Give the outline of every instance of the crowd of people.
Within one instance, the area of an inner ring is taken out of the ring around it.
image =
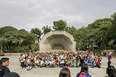
[[[41,67],[39,68],[46,67],[66,67],[64,66],[69,67],[78,67],[82,65],[84,63],[85,63],[92,67],[92,68],[96,67],[100,68],[101,64],[102,56],[101,54],[96,54],[98,53],[95,54],[92,52],[89,53],[88,51],[74,52],[62,52],[58,51],[60,52],[50,52],[34,53],[27,53],[29,52],[25,53],[22,53],[19,58],[20,63],[22,68],[27,67],[29,68],[27,69],[31,69],[35,67]]]
[[[76,77],[93,77],[89,74],[89,70],[88,66],[94,67],[93,66],[95,61],[95,66],[99,68],[101,67],[97,65],[102,63],[98,62],[102,60],[102,56],[99,54],[95,54],[91,52],[90,53],[86,51],[87,52],[80,52],[76,53],[72,52],[58,52],[42,53],[24,53],[20,55],[19,60],[21,64],[21,66],[22,68],[27,67],[31,67],[31,69],[34,67],[42,67],[40,68],[45,67],[64,67],[60,70],[59,75],[59,77],[71,77],[71,73],[69,69],[69,67],[76,67],[81,66],[81,68],[80,72],[77,73]],[[9,68],[7,67],[9,64],[9,58],[4,57],[0,59],[0,77],[20,77],[20,75],[18,73],[14,72],[10,72]],[[116,77],[116,70],[114,66],[112,64],[111,66],[111,61],[112,57],[110,52],[108,55],[108,67],[106,69],[106,73],[109,75],[104,77]]]

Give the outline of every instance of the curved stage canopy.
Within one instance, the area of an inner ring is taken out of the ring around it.
[[[40,47],[40,51],[45,52],[43,51],[47,52],[45,51],[58,50],[71,51],[75,52],[73,51],[76,51],[76,42],[74,40],[73,36],[67,32],[65,31],[52,31],[44,35],[40,41],[39,45]]]

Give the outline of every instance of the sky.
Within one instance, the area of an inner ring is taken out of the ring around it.
[[[78,29],[84,26],[85,27],[94,22],[95,20],[104,18],[108,18],[116,12],[116,0],[0,0],[0,28],[6,26],[10,26],[14,27],[18,29],[24,29],[28,31],[29,31],[33,28],[37,28],[42,29],[42,27],[47,25],[49,26],[53,26],[53,21],[55,21],[62,20],[67,22],[67,26],[73,26]]]

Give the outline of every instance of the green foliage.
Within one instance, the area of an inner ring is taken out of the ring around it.
[[[39,41],[39,40],[42,34],[41,30],[37,28],[35,28],[33,29],[32,27],[31,32],[31,33],[35,34],[35,35],[38,39],[38,43]]]
[[[111,16],[113,20],[112,21],[112,26],[111,26],[109,34],[112,34],[110,37],[116,40],[116,13],[115,13]]]
[[[54,24],[53,29],[56,30],[66,30],[67,23],[65,22],[67,21],[60,20],[58,21],[54,21],[53,24]]]
[[[110,35],[108,33],[111,26],[112,25],[112,19],[110,18],[99,19],[94,22],[92,24],[90,24],[87,27],[88,30],[89,30],[90,38],[89,39],[94,39],[91,41],[91,40],[89,42],[95,43],[93,45],[96,46],[100,51],[101,49],[106,49],[108,45],[108,42],[109,42],[108,36]],[[93,42],[92,41],[93,41]]]
[[[4,27],[0,28],[1,32],[3,31],[1,29],[5,30],[7,32],[3,32],[1,35],[3,36],[0,36],[0,44],[2,44],[4,52],[16,52],[25,51],[21,49],[24,47],[25,49],[25,47],[30,48],[27,50],[31,49],[31,45],[35,43],[36,38],[34,34],[31,34],[29,33],[25,30],[24,29],[18,30],[12,27],[8,26],[9,27]],[[30,47],[27,47],[28,46]]]
[[[77,41],[77,47],[76,45],[77,49],[82,50],[86,50],[88,45],[88,35],[89,37],[88,32],[89,32],[88,29],[87,29],[83,27],[79,29],[78,29],[76,34],[75,37],[74,36],[76,43]]]
[[[109,45],[113,45],[114,41],[115,40],[111,40],[109,43]]]
[[[51,31],[51,27],[49,26],[48,28],[48,24],[47,26],[43,26],[42,31],[43,29],[43,34],[45,34]]]
[[[29,33],[24,29],[20,29],[19,32],[25,33]]]
[[[71,34],[75,37],[77,32],[77,29],[76,28],[72,26],[71,28],[69,27],[67,27],[66,31]]]
[[[22,43],[25,45],[27,45],[31,46],[31,44],[35,43],[35,35],[31,34],[27,34],[24,38]]]
[[[109,42],[109,45],[112,46],[110,47],[116,50],[116,14],[115,12],[112,16],[111,14],[112,20],[112,24],[108,32],[109,37],[108,35]],[[112,41],[113,39],[113,43]],[[111,44],[112,43],[114,44]]]
[[[111,18],[105,18],[103,19],[99,19],[94,22],[93,23],[88,25],[87,28],[91,31],[89,32],[94,32],[92,33],[97,32],[99,31],[99,29],[111,26],[112,20]]]
[[[28,45],[24,46],[22,46],[21,49],[21,51],[25,52],[29,52],[30,49]]]
[[[6,26],[1,28],[0,29],[0,36],[1,36],[5,33],[11,31],[17,31],[17,29],[10,26]]]
[[[39,46],[38,43],[34,43],[36,44],[31,44],[31,49],[33,52],[39,50]]]
[[[115,12],[113,15],[110,16],[115,20],[116,20],[116,14]]]

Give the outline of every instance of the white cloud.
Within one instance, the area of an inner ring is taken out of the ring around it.
[[[41,29],[42,27],[46,25],[53,26],[53,21],[63,20],[67,22],[68,24],[68,26],[76,26],[74,27],[79,28],[83,26],[86,26],[96,20],[102,18],[109,17],[116,11],[115,8],[116,1],[114,0],[111,1],[107,0],[0,0],[0,27],[7,26],[12,26],[19,29],[23,28],[29,31],[32,29],[30,28],[34,28],[36,27]]]

